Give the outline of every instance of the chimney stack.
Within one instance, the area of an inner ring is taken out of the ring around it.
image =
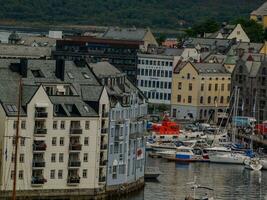
[[[63,81],[64,81],[65,65],[65,61],[62,59],[57,59],[56,61],[56,65],[55,76]]]
[[[23,78],[26,78],[27,77],[27,73],[28,61],[26,58],[21,58],[20,61],[20,73]]]

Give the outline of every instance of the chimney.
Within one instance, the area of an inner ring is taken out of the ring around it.
[[[62,59],[57,59],[56,61],[56,65],[55,76],[63,81],[64,81],[65,64],[65,61]]]
[[[28,61],[26,58],[21,58],[20,61],[20,73],[23,78],[26,78],[27,77],[27,73]]]

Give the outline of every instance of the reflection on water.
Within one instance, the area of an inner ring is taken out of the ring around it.
[[[212,187],[215,192],[215,200],[267,200],[267,171],[262,171],[258,172],[245,169],[240,165],[228,165],[205,163],[197,163],[183,164],[171,162],[162,159],[148,158],[147,165],[152,166],[158,166],[163,173],[159,178],[159,182],[146,182],[145,190],[131,196],[128,196],[122,200],[152,200],[156,199],[163,200],[183,200],[189,188],[185,184],[194,180],[194,176],[197,176],[197,182],[202,185]]]

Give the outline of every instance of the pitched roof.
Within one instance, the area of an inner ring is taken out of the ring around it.
[[[263,3],[260,7],[255,10],[251,12],[251,15],[267,15],[267,2]]]
[[[115,76],[119,74],[122,74],[122,72],[108,62],[99,62],[97,63],[91,63],[89,64],[91,68],[92,68],[94,72],[98,77],[107,76]]]
[[[109,27],[106,31],[102,36],[104,38],[115,39],[124,40],[128,40],[143,41],[146,34],[148,30],[143,28],[129,28],[113,27]]]

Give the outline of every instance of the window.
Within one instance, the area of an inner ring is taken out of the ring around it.
[[[224,91],[224,84],[221,84],[221,91]]]
[[[64,162],[64,153],[60,153],[59,156],[59,162]]]
[[[13,129],[16,129],[17,127],[17,123],[16,119],[13,123]]]
[[[227,88],[228,92],[229,91],[231,90],[231,85],[232,84],[228,83]]]
[[[82,174],[83,178],[87,178],[87,169],[83,169],[83,173]]]
[[[208,103],[211,103],[211,97],[209,95],[208,99]]]
[[[189,72],[187,75],[187,79],[190,79],[190,75],[191,76]]]
[[[218,89],[218,84],[215,84],[215,91],[219,90]]]
[[[208,90],[211,91],[212,84],[209,84],[208,86]]]
[[[51,162],[54,162],[52,163],[56,162],[56,155],[57,154],[53,153],[51,155]]]
[[[88,153],[84,153],[83,160],[84,162],[88,162]]]
[[[53,121],[53,129],[57,129],[57,121]]]
[[[204,97],[202,95],[200,98],[200,104],[203,104],[204,100]]]
[[[8,104],[7,107],[8,112],[17,112],[18,111],[16,106],[14,105]]]
[[[65,121],[61,121],[60,127],[61,129],[65,129]]]
[[[21,146],[25,146],[25,139],[26,138],[22,137],[20,139],[20,144]]]
[[[192,91],[192,83],[189,83],[189,91]]]
[[[11,157],[11,162],[13,163],[15,159],[15,155],[13,153]]]
[[[56,137],[52,137],[52,146],[56,146],[57,144],[57,138]]]
[[[178,90],[181,90],[182,88],[182,82],[179,82],[178,85]]]
[[[60,137],[60,146],[64,146],[64,137]]]
[[[27,121],[23,120],[21,122],[21,129],[26,129],[26,122]]]
[[[227,96],[227,103],[231,102],[230,101],[230,96]]]
[[[88,130],[89,130],[90,126],[90,121],[85,121],[85,129]]]
[[[19,161],[20,163],[24,163],[24,154],[22,152],[19,156]]]
[[[181,95],[177,95],[177,102],[181,102]]]
[[[85,137],[84,140],[84,145],[87,146],[89,145],[89,137]]]
[[[11,173],[11,179],[15,178],[14,177],[14,170],[12,170]]]
[[[171,89],[171,82],[169,82],[168,85],[168,89]]]
[[[55,170],[51,170],[50,173],[50,179],[55,179]]]
[[[40,71],[42,70],[31,70],[32,73],[35,78],[43,78],[44,76],[42,72]]]
[[[63,170],[58,170],[58,179],[62,179],[63,177]]]
[[[188,103],[192,103],[192,96],[188,96]]]
[[[220,98],[220,103],[223,104],[224,102],[224,97],[222,95]]]
[[[204,84],[202,82],[201,87],[201,91],[204,91]]]
[[[24,176],[23,175],[23,170],[19,170],[18,176],[20,180],[22,180]]]

